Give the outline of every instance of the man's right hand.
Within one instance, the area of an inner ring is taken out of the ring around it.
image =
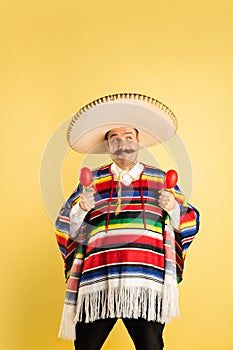
[[[93,187],[89,188],[87,192],[83,192],[80,196],[80,199],[79,204],[82,210],[83,209],[85,211],[89,211],[93,208],[95,207],[95,203],[94,194],[95,192],[93,188],[91,188]]]

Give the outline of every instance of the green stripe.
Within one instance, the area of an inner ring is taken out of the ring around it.
[[[114,225],[124,225],[124,224],[128,226],[131,223],[140,225],[144,226],[144,223],[143,218],[126,218],[122,219],[115,217],[117,218],[109,220],[109,226]],[[159,221],[152,220],[148,219],[146,219],[146,224],[151,225],[149,226],[157,227],[161,229],[162,229],[162,223]],[[106,225],[106,219],[99,221],[98,224],[95,225],[96,229],[98,227],[102,227]]]

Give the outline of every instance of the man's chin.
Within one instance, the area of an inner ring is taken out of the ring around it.
[[[122,168],[123,170],[123,168],[127,168],[130,167],[136,163],[136,160],[132,159],[118,158],[113,158],[113,160],[116,164],[118,166]]]

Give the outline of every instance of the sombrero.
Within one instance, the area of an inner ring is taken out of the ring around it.
[[[107,153],[105,135],[110,129],[121,127],[131,127],[136,128],[139,132],[139,142],[144,147],[152,146],[170,139],[175,133],[177,129],[177,121],[173,112],[165,105],[154,98],[139,94],[131,93],[122,93],[120,94],[115,94],[102,97],[88,104],[79,110],[76,115],[72,118],[67,131],[67,139],[70,146],[75,150],[81,153]]]

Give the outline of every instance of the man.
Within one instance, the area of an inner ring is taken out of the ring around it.
[[[185,254],[198,229],[198,211],[188,204],[177,186],[171,192],[164,190],[164,171],[138,162],[138,151],[141,143],[146,145],[166,139],[174,132],[175,120],[169,109],[157,101],[143,96],[122,94],[100,99],[80,110],[71,123],[68,132],[68,139],[72,147],[81,152],[87,152],[88,146],[92,152],[109,152],[113,162],[93,170],[93,183],[86,191],[80,184],[63,207],[56,222],[57,238],[66,263],[67,291],[59,335],[64,339],[75,339],[75,350],[99,350],[113,327],[117,319],[121,318],[127,329],[137,350],[163,350],[163,329],[165,324],[178,315],[178,303],[177,282],[181,282]]]

